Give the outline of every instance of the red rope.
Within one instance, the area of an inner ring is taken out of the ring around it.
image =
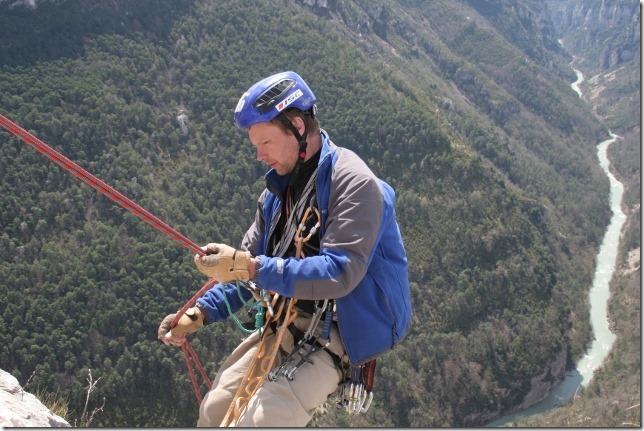
[[[117,204],[125,209],[165,235],[178,242],[189,250],[200,255],[205,254],[198,245],[157,217],[75,163],[40,140],[12,121],[0,114],[0,125],[58,165]],[[193,367],[193,362],[198,368],[208,388],[211,389],[211,383],[190,343],[186,340],[182,346],[185,358],[198,402],[201,403],[201,396]],[[171,323],[171,327],[175,327],[179,319],[187,309],[193,306],[198,298],[215,284],[217,280],[211,279],[199,291],[195,296],[178,311],[176,316]]]
[[[206,384],[209,390],[212,384],[207,374],[198,359],[197,355],[192,346],[187,340],[182,346],[186,363],[188,367],[189,376],[199,405],[201,405],[202,397],[197,380],[193,367],[193,365],[196,365],[199,371],[201,376]]]
[[[199,388],[194,370],[193,365],[197,367],[208,389],[210,390],[212,386],[210,379],[208,377],[191,344],[186,340],[182,346],[183,351],[192,385],[199,405],[201,404],[202,398]],[[188,308],[192,307],[196,302],[196,300],[204,294],[208,290],[218,282],[213,279],[211,279],[178,311],[171,323],[171,327],[175,327],[178,321]]]
[[[8,131],[20,138],[26,143],[75,176],[139,218],[164,234],[168,236],[193,252],[201,255],[205,254],[198,245],[157,217],[84,169],[60,153],[55,150],[33,135],[4,116],[0,114],[0,125],[4,126]]]

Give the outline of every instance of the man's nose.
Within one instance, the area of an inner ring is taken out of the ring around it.
[[[256,160],[262,162],[265,160],[266,156],[265,157],[265,152],[261,151],[258,147],[257,149],[256,152]]]

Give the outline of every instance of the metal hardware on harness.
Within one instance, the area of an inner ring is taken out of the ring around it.
[[[375,371],[376,360],[374,359],[369,362],[360,366],[351,366],[348,379],[342,383],[340,397],[337,406],[337,410],[346,410],[347,413],[352,414],[364,413],[368,410],[373,400],[373,382]]]
[[[302,249],[305,243],[307,243],[320,227],[321,219],[319,210],[313,206],[313,197],[311,200],[310,206],[307,208],[297,229],[294,237],[294,241],[296,245],[296,256],[302,256]],[[308,234],[309,235],[304,236],[303,233],[306,229],[306,222],[312,215],[316,216],[317,220],[314,226],[312,226]],[[310,214],[313,212],[315,214]]]
[[[266,301],[266,322],[260,333],[260,340],[257,352],[253,358],[234,396],[221,425],[226,426],[236,425],[251,399],[257,392],[266,378],[270,378],[272,368],[284,335],[288,328],[294,321],[298,314],[294,306],[297,301],[297,298],[280,298],[279,294],[275,294],[271,301]],[[320,212],[311,204],[306,210],[292,239],[296,245],[295,258],[302,258],[302,247],[320,227]],[[267,354],[265,331],[274,323],[279,324],[271,351]],[[311,210],[317,217],[317,222],[312,228],[308,236],[303,237],[302,233],[305,228],[307,219],[311,216]],[[315,173],[305,188],[313,187],[312,179],[315,177]],[[283,305],[288,300],[288,306]],[[328,319],[330,326],[331,318]],[[258,371],[262,374],[257,375]],[[279,306],[277,303],[279,298]],[[296,368],[291,375],[296,371]]]
[[[271,381],[275,381],[281,375],[285,376],[288,380],[293,380],[296,372],[298,371],[299,367],[308,362],[312,354],[327,347],[330,343],[330,331],[332,322],[333,306],[333,301],[325,299],[322,307],[317,307],[312,317],[304,336],[300,339],[293,349],[277,368],[268,374],[267,378]],[[313,332],[317,327],[320,321],[323,311],[325,314],[325,322],[320,336],[316,338],[313,337]],[[295,364],[295,358],[296,354],[300,357],[299,361]]]

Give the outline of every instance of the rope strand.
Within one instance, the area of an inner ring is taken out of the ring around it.
[[[191,251],[200,255],[206,255],[199,246],[166,223],[121,193],[87,171],[6,117],[0,114],[0,124],[11,133],[58,165],[126,210],[154,228]],[[182,346],[189,372],[198,402],[201,403],[201,395],[197,384],[192,362],[197,366],[209,390],[211,384],[195,352],[187,339]],[[201,288],[193,298],[180,309],[171,323],[171,327],[175,327],[179,319],[187,309],[193,306],[198,298],[215,284],[217,280],[211,279]]]

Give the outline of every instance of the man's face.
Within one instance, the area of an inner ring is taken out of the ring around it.
[[[298,143],[295,137],[274,123],[266,122],[255,124],[249,127],[248,132],[249,138],[257,152],[257,160],[276,170],[279,175],[284,175],[290,173],[294,169],[298,156]]]

